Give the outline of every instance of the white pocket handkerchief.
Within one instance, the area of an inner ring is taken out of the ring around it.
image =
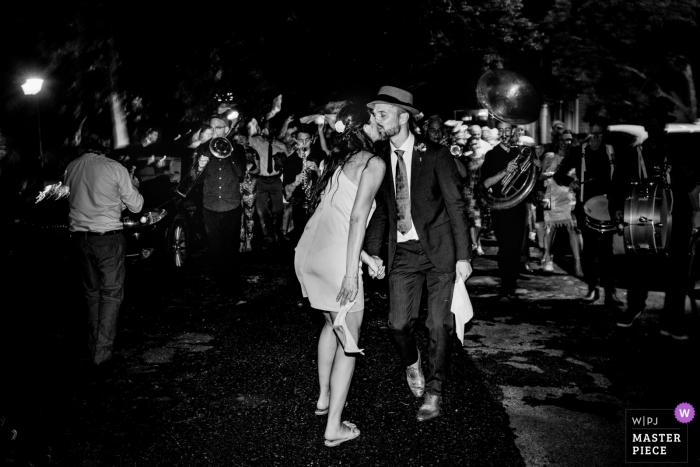
[[[455,284],[452,302],[451,309],[455,316],[455,321],[457,336],[464,345],[464,326],[474,317],[473,308],[466,289],[465,283],[458,279]]]

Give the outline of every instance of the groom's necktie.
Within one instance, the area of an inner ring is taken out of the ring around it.
[[[403,159],[404,150],[394,150],[397,156],[397,160],[395,173],[396,199],[398,218],[397,228],[403,236],[412,228],[411,217],[411,212],[409,188],[406,165]]]

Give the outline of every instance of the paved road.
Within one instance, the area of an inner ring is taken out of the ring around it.
[[[36,271],[28,261],[17,264],[12,290],[27,298],[3,316],[2,337],[6,394],[0,408],[20,434],[13,447],[17,457],[27,456],[40,466],[45,447],[51,445],[54,465],[147,466],[292,465],[616,466],[624,464],[624,410],[634,408],[671,408],[683,401],[700,408],[699,387],[693,375],[697,367],[698,343],[697,327],[690,342],[677,342],[658,336],[658,314],[663,295],[653,292],[649,311],[629,330],[616,329],[613,312],[600,305],[585,306],[576,300],[586,288],[560,268],[550,275],[536,273],[520,278],[522,304],[504,306],[496,302],[495,248],[487,245],[485,257],[475,260],[475,274],[467,283],[477,314],[468,328],[464,347],[455,345],[444,416],[423,425],[413,419],[420,403],[407,390],[399,363],[386,331],[387,302],[374,294],[369,297],[361,341],[367,356],[360,356],[345,416],[362,430],[361,437],[334,450],[323,446],[324,419],[313,414],[316,390],[315,357],[319,316],[295,307],[297,288],[289,268],[277,265],[278,258],[254,258],[246,268],[250,305],[238,308],[215,293],[202,257],[187,273],[172,277],[147,267],[129,269],[126,303],[121,315],[117,345],[126,362],[124,370],[106,381],[97,382],[75,366],[84,328],[76,289],[63,279],[70,277],[70,266],[63,266],[62,275],[39,285],[26,279]],[[421,350],[428,349],[423,323],[418,328]],[[698,460],[697,442],[690,458]]]

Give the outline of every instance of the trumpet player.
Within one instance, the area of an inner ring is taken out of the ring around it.
[[[295,246],[301,236],[309,216],[307,211],[309,190],[318,177],[319,166],[325,154],[319,149],[311,149],[314,141],[311,130],[302,127],[295,136],[296,144],[293,151],[286,159],[284,165],[283,178],[285,182],[284,193],[285,199],[292,204],[292,216],[294,228],[291,234],[292,245]]]
[[[239,144],[233,143],[231,155],[225,158],[210,157],[209,143],[198,145],[195,154],[195,159],[191,170],[201,174],[197,181],[203,183],[203,215],[214,271],[214,276],[222,294],[230,296],[237,305],[245,303],[238,270],[238,258],[242,213],[240,182],[245,177],[246,165],[245,151]],[[213,131],[213,138],[224,138],[229,130],[227,118],[218,115],[211,118],[209,124]]]
[[[511,208],[501,210],[493,209],[491,213],[491,221],[498,246],[497,260],[501,282],[500,284],[499,301],[507,303],[518,299],[515,293],[518,277],[521,267],[521,254],[526,243],[528,215],[527,201],[523,200]],[[504,142],[502,142],[486,153],[481,170],[481,181],[486,189],[490,189],[495,196],[502,196],[502,181],[508,174],[518,170],[518,164],[515,160],[519,153],[518,148],[511,148]]]

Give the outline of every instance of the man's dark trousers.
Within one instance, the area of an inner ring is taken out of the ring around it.
[[[613,252],[613,232],[602,233],[590,228],[585,224],[586,216],[581,204],[578,204],[575,211],[578,225],[580,227],[583,239],[583,248],[581,256],[584,275],[584,279],[590,290],[602,285],[606,291],[614,291],[615,287]]]
[[[509,209],[501,210],[491,209],[492,224],[498,247],[497,259],[501,283],[501,294],[511,294],[515,292],[517,281],[521,268],[521,256],[526,238],[526,233],[528,210],[526,203],[522,202]]]
[[[216,281],[222,292],[232,296],[238,297],[242,291],[240,282],[239,251],[241,224],[242,208],[240,205],[233,210],[218,212],[203,208],[203,214]]]
[[[111,358],[116,332],[117,318],[124,295],[125,263],[125,239],[121,233],[90,236],[76,232],[71,235],[76,258],[79,264],[88,310],[88,346],[93,362],[97,364],[103,363]]]
[[[437,395],[442,395],[443,385],[447,379],[448,357],[450,353],[454,324],[451,306],[455,277],[455,272],[443,273],[435,268],[423,250],[419,241],[411,240],[397,245],[391,271],[389,275],[391,306],[388,323],[405,367],[415,363],[418,358],[414,329],[414,325],[419,316],[423,284],[427,279],[428,299],[428,316],[426,324],[429,330],[429,341],[437,344],[429,347],[429,375],[425,388],[426,392]]]
[[[293,245],[296,246],[302,235],[309,218],[308,211],[304,206],[304,202],[295,202],[292,206],[292,218],[294,227],[291,233],[291,240]]]
[[[256,197],[256,209],[258,213],[266,242],[271,243],[282,238],[282,220],[284,211],[283,200],[283,187],[282,182],[279,176],[271,177],[261,176],[257,178]],[[268,211],[268,201],[270,204],[270,211]]]

